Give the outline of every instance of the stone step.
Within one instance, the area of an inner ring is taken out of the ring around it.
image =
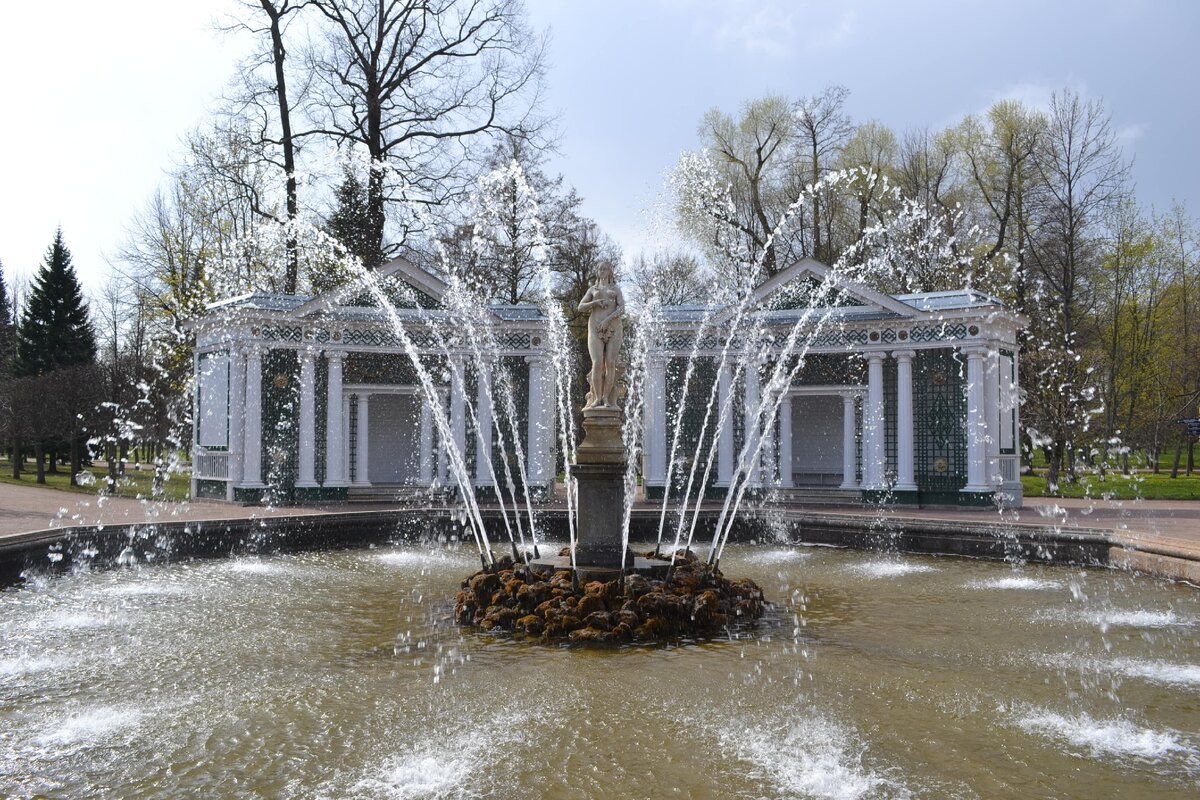
[[[860,491],[835,488],[811,487],[783,489],[777,488],[769,491],[767,497],[768,501],[783,505],[817,505],[830,506],[834,505],[851,506],[863,506]]]
[[[347,492],[347,502],[383,502],[421,500],[426,500],[429,496],[429,488],[419,486],[384,485],[375,485],[371,486],[350,486]]]

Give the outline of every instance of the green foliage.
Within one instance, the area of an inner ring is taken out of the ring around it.
[[[15,352],[16,320],[4,274],[2,261],[0,264],[0,377],[6,376],[12,368],[12,359]]]
[[[22,375],[43,375],[59,367],[94,363],[96,355],[96,338],[89,319],[87,306],[60,228],[47,252],[44,263],[37,275],[18,330],[16,371]]]
[[[350,167],[345,167],[343,178],[335,193],[335,208],[326,221],[324,227],[325,231],[345,248],[347,253],[357,259],[362,265],[370,267],[382,263],[382,255],[375,246],[367,200],[367,189]],[[309,282],[314,293],[320,293],[333,288],[348,279],[338,270],[327,269],[328,265],[314,265],[309,274]]]

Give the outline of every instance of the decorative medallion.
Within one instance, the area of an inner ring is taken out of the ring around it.
[[[286,389],[290,383],[290,377],[285,373],[277,373],[273,379],[273,384],[276,389]]]
[[[337,342],[341,341],[341,331],[334,331],[332,335],[333,340]]]
[[[870,341],[874,342],[878,342],[880,338],[880,333],[873,331],[869,335]]]
[[[948,375],[943,371],[937,371],[932,374],[931,381],[934,386],[945,386],[948,382]]]
[[[897,338],[901,341],[906,341],[908,338],[908,332],[904,330],[900,330],[897,334]]]
[[[938,473],[946,473],[949,468],[949,463],[947,457],[938,457],[934,460],[933,465],[934,471]]]
[[[975,325],[968,326],[968,333],[972,336],[976,336],[979,332],[979,328]]]
[[[531,343],[534,347],[541,345],[541,338],[537,336],[534,336],[531,341]]]
[[[255,327],[251,328],[251,335],[256,337],[258,336],[260,332],[259,328]]]

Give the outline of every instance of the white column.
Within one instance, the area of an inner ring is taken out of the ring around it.
[[[883,387],[883,352],[868,353],[868,391],[863,417],[863,489],[884,489],[885,459],[886,455],[885,442],[885,425]]]
[[[856,396],[852,393],[842,394],[843,404],[843,479],[840,489],[858,489],[857,477],[856,436]]]
[[[758,465],[762,472],[759,480],[765,485],[776,485],[778,473],[777,468],[777,427],[779,419],[776,413],[773,424],[770,420],[774,404],[778,396],[772,396],[767,399],[767,407],[762,416],[762,434],[763,438]]]
[[[734,418],[731,400],[732,368],[727,362],[721,369],[718,376],[718,410],[724,417],[718,435],[718,474],[716,485],[728,487],[732,478],[734,455]]]
[[[440,432],[437,437],[440,445],[437,449],[437,475],[438,481],[443,487],[447,485],[449,473],[449,463],[448,446],[446,442],[441,440]],[[445,392],[440,392],[438,400],[440,405],[441,411],[445,419],[449,419],[447,402],[447,398]]]
[[[233,488],[241,483],[242,476],[242,461],[244,454],[243,441],[245,397],[245,356],[241,348],[233,347],[229,353],[229,437],[228,441],[229,463],[229,480],[226,485],[226,500],[233,501]]]
[[[342,478],[349,485],[350,461],[350,443],[353,433],[350,426],[350,415],[351,395],[343,394],[341,406],[341,428],[343,432],[341,447],[341,462],[343,466]]]
[[[751,487],[758,486],[761,478],[758,455],[753,455],[758,445],[758,437],[760,436],[758,407],[760,402],[760,378],[756,359],[750,355],[745,371],[744,400],[744,420],[745,446],[749,463],[747,467],[747,485]]]
[[[262,362],[263,350],[258,346],[253,346],[247,350],[246,361],[245,398],[242,445],[243,449],[242,472],[242,486],[246,488],[262,488],[261,474],[262,442],[261,430],[262,424]]]
[[[452,445],[457,451],[464,464],[466,460],[466,428],[464,368],[462,358],[456,355],[451,361],[451,384],[449,400],[450,404],[450,423],[453,440]]]
[[[994,489],[999,489],[1003,483],[1003,478],[1000,472],[999,449],[1000,399],[999,351],[990,344],[985,355],[984,406],[986,430],[985,481]]]
[[[482,367],[477,374],[476,412],[477,432],[476,486],[491,486],[495,484],[492,461],[493,422],[489,391],[491,378],[490,372],[486,367]]]
[[[780,408],[779,421],[778,472],[781,486],[788,488],[793,487],[793,455],[792,448],[793,420],[792,395],[785,395],[782,400]]]
[[[666,358],[655,356],[648,360],[645,392],[646,390],[644,430],[647,470],[645,477],[646,482],[660,486],[665,483],[667,454],[666,449],[667,424],[666,415]]]
[[[992,491],[986,480],[986,451],[987,423],[985,409],[985,386],[984,371],[985,351],[982,347],[964,348],[967,359],[967,383],[966,387],[967,403],[967,484],[961,491],[968,492],[985,492]]]
[[[326,354],[328,371],[327,384],[326,437],[326,465],[324,486],[338,488],[348,485],[346,474],[346,463],[344,459],[345,445],[345,430],[343,426],[344,404],[342,394],[344,352],[333,351]]]
[[[354,485],[363,486],[369,486],[370,482],[368,473],[369,455],[369,395],[365,393],[359,393],[357,399],[356,454],[356,465]]]
[[[315,480],[315,354],[310,350],[303,350],[300,355],[300,397],[299,420],[298,465],[297,487],[306,488],[318,486]]]
[[[547,422],[547,411],[552,405],[552,392],[547,392],[545,358],[541,356],[531,356],[526,359],[529,371],[528,376],[527,441],[526,446],[527,472],[530,483],[537,486],[544,486],[550,483],[552,476],[551,455],[553,451],[552,444],[553,422]]]
[[[914,425],[912,379],[912,362],[916,352],[909,350],[901,350],[891,353],[897,361],[897,420],[896,427],[897,443],[897,482],[894,488],[899,491],[916,491],[914,464]]]
[[[419,434],[419,481],[421,485],[430,486],[433,481],[433,431],[432,408],[428,401],[423,399],[421,406]],[[418,398],[423,398],[423,393],[418,393]]]

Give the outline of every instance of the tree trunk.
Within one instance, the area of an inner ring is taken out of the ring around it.
[[[20,480],[23,463],[23,455],[21,447],[19,443],[13,445],[12,456],[12,476],[14,480]]]
[[[1062,460],[1062,453],[1061,444],[1056,441],[1053,445],[1043,447],[1047,460],[1048,467],[1047,474],[1047,491],[1052,494],[1057,494]]]
[[[46,484],[45,453],[44,445],[40,442],[35,444],[36,478],[36,483],[41,484]]]
[[[117,490],[117,470],[116,447],[111,443],[106,445],[107,467],[107,493],[110,495],[115,495]]]
[[[72,436],[70,443],[70,457],[71,465],[70,484],[73,486],[78,486],[77,477],[82,468],[81,448],[78,436]]]
[[[58,472],[57,466],[58,460],[58,451],[56,447],[48,452],[48,465],[45,470],[50,474],[57,474]]]
[[[1182,453],[1183,443],[1182,438],[1177,442],[1177,446],[1170,476],[1171,479],[1176,479],[1178,476]]]
[[[275,76],[275,90],[281,128],[281,142],[284,161],[286,209],[288,225],[294,225],[298,215],[297,185],[293,136],[291,126],[289,101],[287,93],[284,65],[286,55],[281,29],[281,12],[268,0],[260,0],[260,4],[270,19],[270,30]],[[290,294],[296,293],[298,281],[298,250],[294,229],[289,229],[286,245],[287,257],[285,291]]]
[[[1194,450],[1196,439],[1194,438],[1188,438],[1186,471],[1186,475],[1190,477],[1193,473],[1194,467]]]

